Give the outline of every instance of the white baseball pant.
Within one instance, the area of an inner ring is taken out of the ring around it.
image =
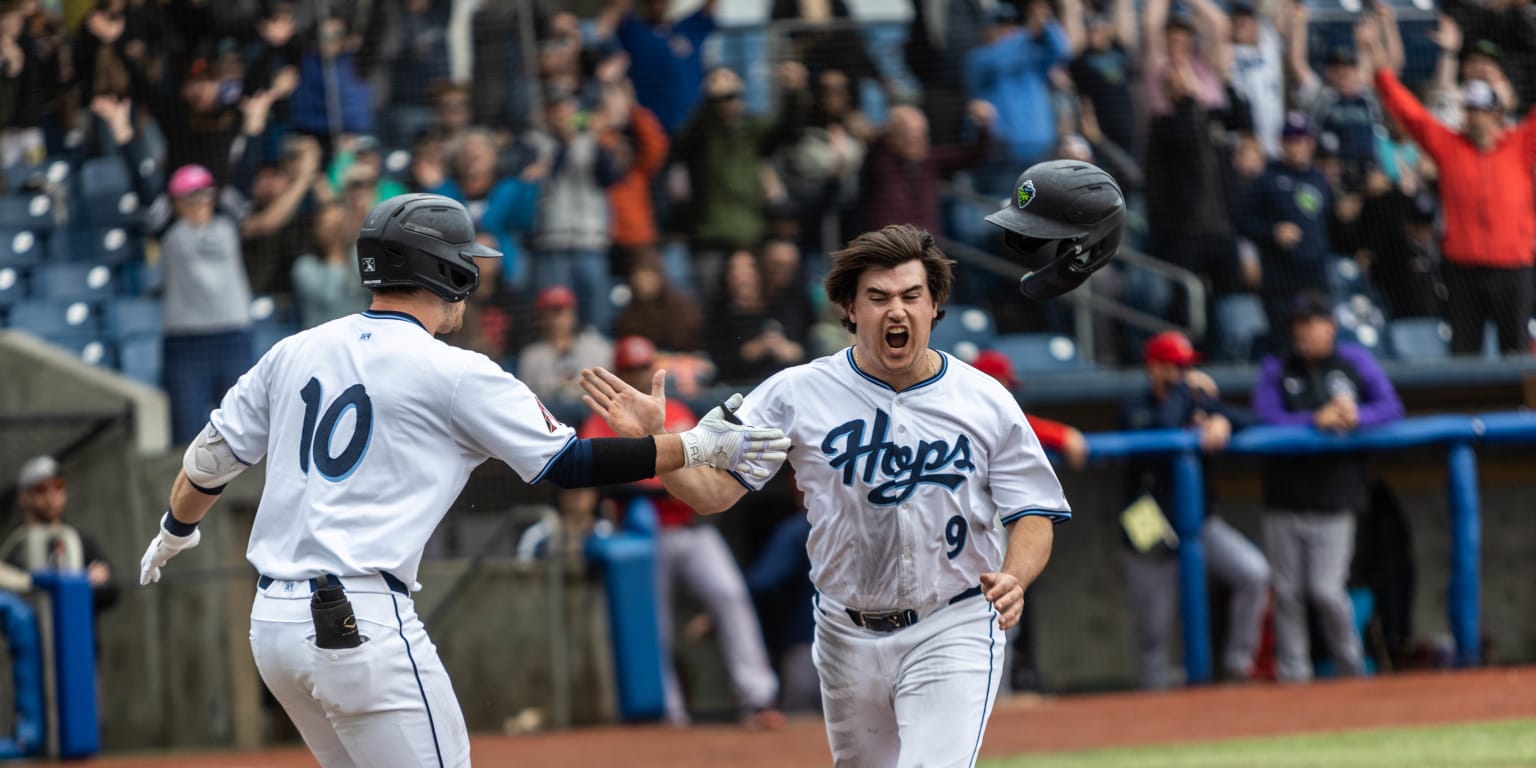
[[[856,626],[844,606],[818,595],[813,655],[820,677],[824,713],[831,751],[837,768],[974,766],[986,725],[1001,684],[1006,646],[1004,634],[998,627],[998,613],[980,595],[918,613],[918,623],[890,632],[876,632]]]
[[[309,603],[311,588],[308,581],[275,581],[259,590],[252,606],[251,643],[259,674],[295,724],[313,754],[324,768],[456,768],[470,765],[470,749],[466,725],[448,675],[409,598],[391,591],[380,576],[341,579],[366,642],[354,649],[327,650],[316,647]]]

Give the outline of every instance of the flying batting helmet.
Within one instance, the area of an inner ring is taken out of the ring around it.
[[[1017,178],[1014,197],[985,220],[1005,230],[1004,243],[1033,270],[1020,280],[1020,291],[1029,298],[1042,299],[1056,297],[1081,285],[1088,276],[1105,265],[1118,251],[1125,215],[1124,198],[1118,185],[1107,173],[1090,163],[1072,160],[1053,160],[1033,165]]]
[[[503,254],[477,242],[473,221],[464,206],[453,199],[439,195],[416,193],[396,196],[379,203],[370,211],[359,232],[356,249],[362,285],[369,288],[392,287],[422,287],[449,302],[460,302],[478,287],[479,269],[474,258],[496,258]]]

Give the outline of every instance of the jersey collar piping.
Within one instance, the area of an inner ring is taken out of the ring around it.
[[[948,367],[948,356],[942,352],[934,350],[940,356],[941,364],[937,373],[927,379],[921,381],[901,391],[902,395],[928,386],[936,382],[944,376]],[[863,371],[855,362],[852,345],[846,349],[847,362],[856,373],[866,380],[888,391],[895,392],[897,391],[887,383]]]
[[[392,310],[366,310],[361,313],[364,317],[372,319],[391,319],[404,321],[412,323],[425,330],[425,326],[416,318],[406,313]]]

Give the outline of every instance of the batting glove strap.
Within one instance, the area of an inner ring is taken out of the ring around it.
[[[163,517],[161,527],[168,540],[177,540],[184,541],[190,539],[197,530],[198,523],[185,523],[175,518],[168,506]]]

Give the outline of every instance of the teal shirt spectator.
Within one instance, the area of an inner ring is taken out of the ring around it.
[[[454,179],[449,178],[436,188],[426,191],[455,199],[464,204],[474,220],[478,231],[495,237],[497,249],[503,253],[502,280],[513,287],[523,287],[527,278],[527,265],[522,256],[522,238],[532,231],[540,192],[539,184],[510,176],[497,182],[483,200],[467,200]]]
[[[328,262],[314,254],[304,254],[295,261],[292,270],[295,303],[302,328],[311,328],[332,320],[362,311],[368,307],[370,300],[370,291],[362,286],[354,252],[343,262]]]

